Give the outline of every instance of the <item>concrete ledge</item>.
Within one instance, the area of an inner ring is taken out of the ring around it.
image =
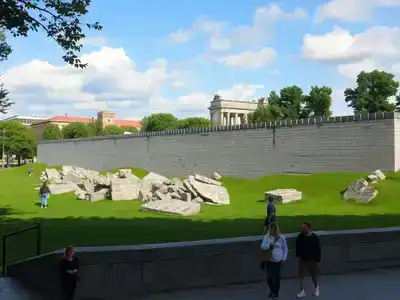
[[[394,119],[400,119],[400,113],[392,111],[390,112],[381,112],[365,114],[360,114],[344,116],[328,117],[315,117],[292,120],[282,120],[265,123],[255,124],[232,125],[228,126],[215,126],[203,128],[194,128],[170,130],[151,132],[145,132],[133,133],[128,135],[110,136],[104,136],[85,138],[62,140],[55,140],[39,141],[39,144],[66,143],[72,142],[91,141],[105,140],[128,139],[143,137],[191,134],[198,134],[212,132],[247,130],[272,129],[282,127],[288,127],[306,125],[315,125],[320,126],[324,124],[335,123],[362,122],[367,122],[375,120]]]
[[[131,299],[136,296],[153,293],[218,285],[239,284],[261,281],[265,278],[259,266],[260,260],[259,247],[261,236],[224,239],[134,246],[88,247],[76,248],[81,264],[81,281],[77,292],[80,297],[107,299]],[[322,273],[331,274],[387,267],[400,266],[400,227],[363,230],[351,230],[331,232],[319,232],[323,250]],[[9,266],[9,275],[17,279],[27,287],[53,300],[59,298],[59,287],[57,266],[62,250],[18,262]],[[289,257],[283,269],[283,277],[288,278],[295,277],[297,270],[294,248],[296,234],[287,234],[289,249]]]

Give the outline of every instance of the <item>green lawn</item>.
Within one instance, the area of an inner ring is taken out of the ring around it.
[[[391,178],[376,185],[380,195],[371,203],[364,205],[342,202],[340,192],[359,176],[367,174],[341,173],[332,173],[308,175],[288,175],[268,176],[255,180],[247,180],[228,178],[223,179],[224,184],[228,189],[231,196],[231,204],[227,206],[202,206],[201,214],[191,217],[178,217],[139,211],[140,201],[105,201],[94,203],[76,200],[73,195],[52,196],[49,200],[49,208],[45,210],[35,205],[39,201],[38,192],[34,188],[39,186],[39,175],[44,166],[36,165],[34,177],[28,177],[28,166],[10,169],[0,170],[0,234],[28,226],[40,221],[43,228],[43,250],[48,251],[64,247],[70,244],[78,246],[150,243],[254,235],[258,235],[262,230],[265,213],[265,205],[262,201],[265,191],[278,188],[295,188],[303,191],[303,202],[277,206],[280,226],[284,232],[296,232],[300,222],[306,219],[312,221],[316,230],[349,229],[394,226],[400,225],[400,174],[388,174]],[[33,255],[35,250],[35,241],[33,231],[10,238],[9,249],[10,261]],[[133,170],[143,176],[147,173],[143,171]]]

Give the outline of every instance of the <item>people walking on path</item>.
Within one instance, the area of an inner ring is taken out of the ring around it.
[[[43,208],[47,208],[48,206],[48,204],[47,204],[50,193],[50,189],[45,181],[43,184],[40,189],[39,194],[41,198],[41,207]]]
[[[66,248],[64,255],[59,265],[60,278],[61,282],[62,290],[65,300],[73,300],[78,280],[79,280],[79,261],[75,254],[72,246]]]
[[[312,232],[312,227],[310,222],[304,222],[300,228],[300,232],[296,240],[296,256],[298,259],[298,272],[300,283],[300,291],[297,297],[302,298],[306,296],[303,284],[304,279],[308,272],[311,277],[315,288],[313,296],[319,296],[320,292],[319,284],[318,282],[319,264],[321,260],[321,248],[320,241],[318,235]]]
[[[274,222],[276,222],[276,209],[273,198],[269,198],[268,200],[267,209],[267,215],[264,222],[264,234],[267,234],[269,227],[270,224]]]
[[[278,300],[279,298],[280,287],[281,277],[281,267],[283,262],[287,260],[288,250],[287,243],[285,237],[280,233],[279,227],[277,223],[274,222],[269,224],[268,233],[265,235],[261,244],[261,249],[263,252],[263,259],[264,269],[266,272],[267,282],[270,290],[269,299]]]

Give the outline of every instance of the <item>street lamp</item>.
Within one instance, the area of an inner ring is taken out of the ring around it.
[[[3,136],[2,134],[2,168],[4,169],[5,166],[4,161],[4,156],[5,140],[5,135],[6,131],[4,128],[2,131]]]

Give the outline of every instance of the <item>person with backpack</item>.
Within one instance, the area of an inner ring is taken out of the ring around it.
[[[262,258],[262,267],[266,272],[267,282],[270,290],[269,299],[274,300],[280,299],[279,297],[281,277],[281,269],[282,263],[286,261],[288,253],[288,248],[287,243],[285,237],[281,233],[278,225],[275,221],[269,224],[268,233],[265,235],[261,244]]]
[[[267,234],[269,227],[270,224],[276,222],[276,208],[274,203],[274,199],[270,197],[268,200],[267,211],[267,215],[264,222],[264,234]]]
[[[301,226],[301,231],[298,235],[296,239],[296,256],[298,259],[298,268],[300,284],[300,291],[297,297],[300,298],[304,298],[306,295],[303,285],[303,281],[307,273],[311,276],[315,289],[313,296],[319,296],[320,292],[319,284],[318,282],[319,264],[321,260],[321,248],[320,241],[318,235],[311,231],[311,222],[304,222]]]
[[[41,198],[41,207],[43,208],[47,208],[48,206],[47,204],[48,198],[50,194],[50,189],[45,181],[43,184],[40,189],[39,194]]]

